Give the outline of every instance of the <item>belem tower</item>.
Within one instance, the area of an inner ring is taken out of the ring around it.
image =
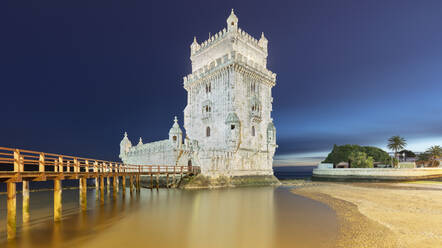
[[[276,147],[276,130],[271,117],[273,99],[271,91],[276,82],[276,74],[267,69],[268,41],[262,32],[259,41],[238,27],[238,19],[233,10],[227,20],[227,26],[204,42],[198,43],[195,37],[190,47],[190,58],[192,65],[192,73],[183,78],[183,84],[187,94],[187,105],[184,110],[184,123],[185,137],[176,117],[170,130],[168,139],[143,144],[141,137],[137,145],[133,145],[125,133],[124,137],[120,144],[120,157],[124,163],[138,165],[189,165],[200,166],[201,174],[209,177],[230,176],[273,175],[272,163]]]

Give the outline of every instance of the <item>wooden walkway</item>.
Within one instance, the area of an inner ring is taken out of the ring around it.
[[[114,195],[119,189],[119,182],[121,177],[123,194],[125,194],[126,188],[126,178],[129,179],[130,194],[134,191],[134,186],[138,192],[140,189],[140,175],[150,176],[151,188],[153,188],[153,177],[156,176],[156,187],[159,188],[159,176],[164,175],[167,181],[166,185],[169,185],[169,177],[174,183],[177,176],[180,178],[199,173],[199,167],[193,166],[173,166],[151,165],[131,165],[122,163],[64,155],[32,151],[28,150],[0,147],[0,182],[7,183],[7,231],[8,239],[14,239],[16,235],[16,183],[22,183],[23,187],[23,223],[29,222],[29,181],[46,181],[50,180],[54,181],[54,221],[60,221],[62,216],[62,180],[73,179],[79,180],[80,194],[80,201],[82,210],[86,210],[86,195],[87,187],[86,180],[90,178],[95,180],[95,186],[97,195],[104,204],[104,193],[105,185],[104,180],[106,177],[108,193],[110,190],[111,178]]]

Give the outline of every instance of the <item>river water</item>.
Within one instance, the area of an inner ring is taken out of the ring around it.
[[[323,204],[290,192],[290,187],[282,186],[278,187],[251,187],[203,190],[155,189],[142,189],[139,194],[135,193],[131,196],[128,189],[124,197],[121,190],[116,194],[106,192],[102,203],[97,197],[94,189],[88,190],[86,211],[81,211],[78,189],[63,190],[63,219],[59,224],[52,221],[53,205],[53,191],[34,192],[30,193],[30,223],[24,226],[21,223],[21,196],[17,193],[17,202],[18,238],[13,242],[6,243],[6,195],[0,195],[0,228],[1,238],[0,247],[128,247],[190,247],[195,248],[224,247],[330,247],[337,235],[337,222],[335,214],[330,208]]]

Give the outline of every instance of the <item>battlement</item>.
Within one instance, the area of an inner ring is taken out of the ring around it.
[[[212,35],[206,40],[201,43],[198,43],[195,38],[191,46],[195,44],[195,48],[193,50],[191,47],[191,55],[193,55],[201,53],[208,49],[220,41],[227,37],[237,38],[252,45],[257,49],[261,50],[263,53],[267,53],[267,46],[264,46],[264,44],[243,30],[239,28],[236,30],[226,31],[228,29],[224,28],[214,35]]]
[[[262,66],[262,65],[248,58],[240,53],[233,51],[213,60],[211,62],[183,78],[183,82],[185,88],[194,82],[207,77],[208,75],[223,68],[226,68],[230,65],[236,64],[243,67],[254,71],[258,74],[262,76],[274,84],[276,80],[276,74]]]
[[[233,11],[227,20],[227,28],[224,28],[214,35],[211,35],[208,39],[201,43],[198,43],[195,36],[193,43],[190,46],[191,54],[190,58],[192,62],[192,73],[203,67],[208,65],[212,62],[214,58],[218,58],[226,53],[226,51],[235,51],[240,53],[244,56],[265,68],[267,61],[267,51],[268,41],[263,33],[259,40],[253,37],[243,30],[238,27],[238,19]]]

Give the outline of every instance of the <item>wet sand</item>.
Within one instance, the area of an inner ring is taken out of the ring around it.
[[[315,183],[294,183],[302,186],[292,190],[293,193],[314,199],[329,205],[336,213],[338,219],[339,233],[335,247],[442,247],[442,191],[440,182],[390,183],[379,183],[373,184],[365,183]]]

